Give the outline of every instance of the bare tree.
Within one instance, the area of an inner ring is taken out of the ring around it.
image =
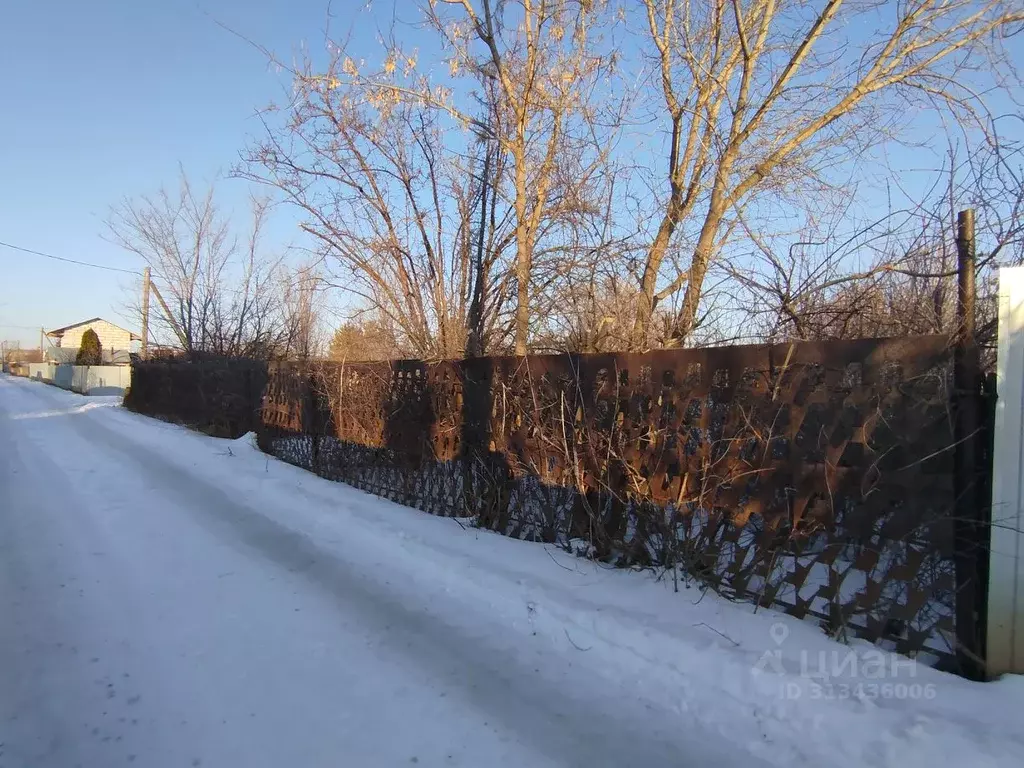
[[[610,70],[612,57],[596,53],[590,39],[591,23],[602,18],[606,3],[581,0],[524,0],[514,3],[441,0],[422,9],[444,48],[450,76],[420,74],[416,54],[393,37],[385,41],[379,68],[347,54],[345,46],[332,41],[328,68],[314,68],[307,59],[294,69],[295,90],[284,131],[268,129],[268,139],[246,154],[242,175],[275,185],[311,216],[307,229],[322,242],[325,255],[338,256],[347,270],[345,288],[361,297],[367,309],[386,314],[421,356],[476,354],[489,346],[502,350],[507,332],[517,355],[526,353],[535,300],[543,288],[533,284],[535,265],[546,240],[557,240],[560,226],[581,213],[579,192],[602,170],[611,129],[596,118],[611,89],[601,78]],[[468,338],[468,326],[490,337],[490,343]],[[486,165],[484,175],[472,170]]]
[[[431,4],[428,16],[451,52],[451,69],[466,71],[479,80],[494,98],[495,118],[485,129],[511,161],[511,195],[515,217],[515,269],[516,295],[513,351],[519,356],[527,353],[531,315],[531,284],[535,252],[546,222],[567,197],[556,192],[557,167],[568,160],[577,160],[575,184],[584,183],[600,166],[600,150],[595,157],[580,151],[581,144],[600,147],[600,141],[594,142],[593,102],[596,84],[610,62],[591,48],[589,34],[605,3],[582,0],[525,0],[506,4],[480,0],[443,0]]]
[[[107,226],[115,243],[145,260],[152,269],[154,281],[167,305],[166,312],[154,315],[155,327],[169,337],[171,332],[187,355],[202,353],[244,356],[266,356],[277,342],[279,328],[273,275],[281,260],[268,258],[261,252],[260,237],[267,211],[267,201],[252,200],[252,223],[244,246],[233,236],[229,222],[217,209],[214,185],[198,194],[182,171],[176,193],[163,189],[154,197],[127,198],[111,212]]]
[[[621,175],[607,170],[603,185],[593,184],[591,189],[577,191],[580,196],[575,208],[583,213],[564,222],[557,242],[548,243],[536,253],[533,281],[536,291],[534,301],[537,317],[534,323],[532,348],[542,351],[601,352],[623,351],[629,348],[638,297],[637,283],[629,268],[636,256],[635,229],[624,226],[625,217],[615,211],[620,202],[614,181]]]
[[[633,346],[641,346],[657,301],[686,283],[685,292],[672,328],[672,343],[684,343],[695,329],[705,279],[743,208],[753,196],[769,191],[775,196],[826,183],[823,173],[864,147],[901,136],[908,106],[915,102],[948,110],[958,119],[972,121],[984,116],[984,103],[970,84],[1006,70],[1001,39],[1024,19],[1019,3],[1002,0],[918,0],[902,3],[825,1],[813,3],[779,0],[725,0],[710,3],[681,0],[644,0],[644,25],[670,126],[667,175],[668,193],[660,207],[660,223],[646,253]],[[684,238],[691,254],[688,267],[672,275],[659,294],[664,261],[684,222]]]
[[[408,41],[384,32],[379,62],[368,63],[332,39],[326,68],[307,58],[291,68],[293,91],[284,110],[265,112],[266,137],[246,152],[240,175],[276,187],[307,215],[303,226],[316,240],[327,280],[357,299],[357,308],[394,330],[396,345],[408,354],[429,358],[553,348],[633,350],[801,333],[760,311],[757,323],[743,323],[746,301],[770,288],[806,318],[842,291],[851,319],[866,320],[860,301],[897,282],[890,263],[925,258],[908,246],[923,229],[909,219],[888,221],[890,252],[869,261],[863,248],[802,245],[792,250],[774,209],[785,208],[820,240],[821,208],[850,201],[858,191],[840,180],[873,145],[912,142],[915,110],[970,144],[1000,141],[982,92],[1008,88],[1003,76],[1012,73],[1003,40],[1024,17],[1012,0],[916,0],[908,3],[776,0],[645,0],[634,8],[584,0],[435,0],[422,9],[441,49],[432,66],[422,67]],[[650,138],[640,123],[652,115],[667,119],[666,168],[653,176],[643,155]],[[977,179],[1016,173],[999,159]],[[949,279],[933,289],[945,293],[938,305],[947,312]],[[634,35],[633,47],[614,39],[620,29]],[[635,70],[620,64],[631,57],[641,58]]]
[[[755,250],[745,258],[721,260],[717,268],[728,275],[736,292],[733,308],[764,340],[855,338],[954,332],[956,320],[956,217],[959,207],[974,207],[979,223],[977,281],[983,296],[994,291],[996,266],[1021,264],[1024,259],[1024,224],[1020,216],[1024,200],[1023,145],[1011,140],[960,151],[951,150],[947,166],[936,173],[934,184],[915,205],[889,212],[864,226],[852,226],[843,209],[822,229],[805,231],[789,238],[746,233]],[[995,339],[994,303],[982,300],[979,339],[984,343]]]
[[[478,219],[484,181],[479,171],[481,148],[470,145],[459,152],[459,126],[447,125],[433,107],[349,80],[355,64],[337,49],[326,74],[316,74],[308,61],[296,75],[296,94],[282,129],[267,124],[266,138],[246,152],[240,176],[274,186],[308,216],[302,227],[317,240],[324,262],[337,268],[335,285],[356,296],[364,309],[382,317],[400,333],[403,346],[426,358],[461,356],[466,346],[470,307],[476,290],[480,302],[478,322],[485,337],[497,326],[507,291],[503,258],[512,241],[508,209],[491,196],[482,226]],[[488,173],[503,173],[503,159],[499,155],[488,160]]]
[[[280,345],[283,355],[289,359],[308,360],[321,356],[324,350],[321,322],[321,310],[323,294],[320,277],[315,266],[306,264],[293,270],[283,267],[279,271],[281,303],[281,330]]]
[[[620,279],[616,274],[603,275],[596,271],[589,280],[569,279],[552,295],[557,296],[558,310],[551,313],[540,323],[535,333],[537,340],[535,347],[542,351],[590,353],[616,352],[628,349],[638,293],[634,281]]]

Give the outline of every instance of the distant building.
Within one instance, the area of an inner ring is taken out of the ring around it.
[[[127,364],[129,353],[135,350],[135,342],[141,342],[141,336],[101,318],[97,317],[67,326],[55,329],[45,333],[53,346],[49,351],[48,356],[57,362],[73,362],[81,343],[82,336],[88,330],[94,330],[100,341],[104,362]]]

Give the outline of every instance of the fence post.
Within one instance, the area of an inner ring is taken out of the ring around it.
[[[958,663],[962,674],[977,679],[984,678],[984,617],[980,609],[983,603],[984,586],[981,582],[979,564],[986,548],[980,537],[983,519],[982,500],[978,491],[978,444],[981,421],[979,417],[980,392],[979,360],[975,330],[975,309],[976,299],[974,210],[968,208],[957,215],[958,283],[957,323],[954,353],[954,452],[956,601],[955,618]]]
[[[244,411],[246,422],[244,426],[241,430],[243,434],[250,432],[257,432],[257,426],[258,422],[257,418],[258,410],[253,391],[252,370],[252,366],[246,363],[243,373],[243,385]]]
[[[301,368],[304,384],[305,382],[303,431],[310,436],[311,444],[311,464],[310,471],[320,475],[320,457],[321,429],[319,423],[319,413],[316,389],[316,383],[314,375],[307,363],[301,363]]]
[[[143,273],[143,282],[141,304],[142,320],[140,357],[144,360],[148,358],[149,321],[149,309],[151,274],[151,267],[145,266]]]

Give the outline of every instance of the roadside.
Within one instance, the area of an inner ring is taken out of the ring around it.
[[[42,638],[74,634],[106,664],[130,665],[146,691],[151,729],[136,750],[162,748],[185,759],[184,743],[204,745],[204,764],[319,764],[338,749],[378,764],[448,764],[713,765],[1018,765],[1024,762],[1024,736],[1018,727],[1024,684],[1018,677],[979,685],[886,655],[866,644],[839,645],[810,624],[690,589],[680,594],[648,575],[607,569],[550,547],[518,541],[411,510],[298,470],[259,452],[250,439],[223,441],[127,412],[112,398],[86,398],[3,376],[0,386],[0,490],[7,510],[0,513],[0,601],[16,603],[20,628],[0,628],[0,659],[21,669],[12,693],[0,693],[0,739],[8,750],[48,728],[12,726],[37,687],[28,658],[39,658],[46,707],[92,708],[90,697],[69,697],[63,674],[80,675],[82,662],[37,645]],[[189,711],[185,725],[170,727],[167,709]],[[237,725],[250,702],[263,713]],[[56,750],[79,743],[72,727]],[[842,673],[826,681],[811,674],[838,669]]]

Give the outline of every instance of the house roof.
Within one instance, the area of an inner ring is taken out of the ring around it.
[[[100,321],[105,322],[114,327],[128,332],[132,340],[141,340],[141,336],[137,334],[100,317],[95,317],[90,319],[82,321],[62,327],[46,332],[47,336],[61,337],[67,331],[74,328]]]

